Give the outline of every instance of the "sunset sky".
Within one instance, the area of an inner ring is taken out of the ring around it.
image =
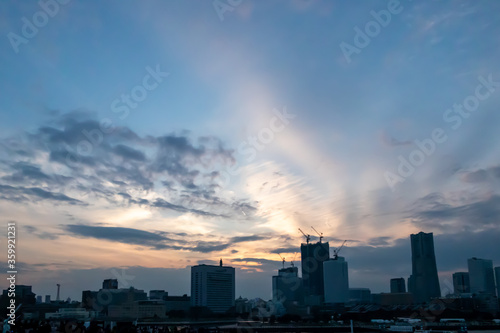
[[[389,292],[389,279],[411,275],[410,233],[433,232],[443,294],[452,291],[451,273],[467,269],[467,259],[474,256],[491,260],[500,267],[500,136],[498,131],[500,118],[500,1],[370,1],[362,2],[301,0],[279,1],[214,1],[41,1],[3,1],[0,5],[1,50],[0,61],[0,218],[5,226],[1,231],[4,254],[7,221],[17,222],[18,283],[33,285],[34,293],[55,297],[56,283],[61,283],[61,297],[81,300],[81,289],[98,290],[103,279],[119,277],[120,287],[164,289],[172,295],[190,294],[190,267],[199,263],[219,263],[236,267],[236,296],[271,299],[271,278],[281,266],[278,251],[290,261],[304,240],[298,228],[315,236],[312,225],[335,247],[348,240],[341,253],[348,260],[350,287],[368,287],[374,292]],[[300,252],[294,262],[300,265]]]

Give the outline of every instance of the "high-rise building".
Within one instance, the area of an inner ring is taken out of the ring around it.
[[[394,278],[390,280],[390,292],[393,293],[404,293],[406,292],[405,279],[401,277],[402,278]]]
[[[441,296],[434,249],[433,233],[429,233],[420,232],[420,233],[411,235],[412,268],[411,285],[409,288],[413,294],[415,303],[427,302],[432,298]]]
[[[348,269],[348,263],[346,262],[344,257],[336,257],[335,259],[331,259],[323,262],[324,284],[324,303],[345,303],[349,301],[349,292]]]
[[[494,271],[495,273],[496,284],[497,292],[497,296],[500,300],[500,265],[499,267],[495,267]]]
[[[303,299],[302,279],[298,277],[298,267],[289,267],[283,268],[278,270],[278,276],[272,276],[272,283],[273,301],[282,303],[287,304],[296,302],[298,303],[302,303]]]
[[[313,244],[314,243],[301,244],[301,259],[302,277],[304,289],[304,293],[306,300],[306,303],[313,305],[307,301],[309,299],[317,299],[321,303],[324,296],[324,284],[323,263],[329,259],[329,242],[318,242]]]
[[[116,279],[105,279],[102,284],[102,289],[118,289],[118,280]]]
[[[191,267],[191,306],[196,307],[206,307],[215,313],[223,313],[227,311],[235,305],[235,269],[231,267],[222,266],[222,259],[219,266],[205,265],[204,264]]]
[[[487,293],[495,296],[495,284],[494,277],[492,260],[482,259],[474,257],[469,259],[468,260],[468,265],[470,284],[470,293]]]
[[[454,294],[458,295],[461,294],[466,293],[470,293],[470,284],[469,273],[467,272],[457,272],[453,274],[453,278]]]

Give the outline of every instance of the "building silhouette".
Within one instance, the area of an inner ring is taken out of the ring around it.
[[[405,279],[401,277],[402,278],[394,278],[390,280],[390,292],[393,293],[404,293],[406,292]]]
[[[288,267],[284,268],[278,270],[278,275],[272,277],[272,283],[273,301],[282,303],[286,306],[291,303],[299,304],[303,302],[303,292],[302,279],[298,275],[298,267]]]
[[[301,261],[302,277],[304,289],[305,301],[306,305],[320,305],[324,298],[324,284],[323,263],[329,259],[329,242],[318,242],[316,243],[301,243]]]
[[[428,302],[431,298],[440,297],[441,295],[434,250],[433,233],[427,233],[421,232],[417,234],[411,234],[412,272],[409,283],[409,291],[413,294],[414,302],[419,303]]]
[[[219,266],[207,265],[204,264],[191,267],[191,307],[205,307],[216,313],[223,313],[235,306],[235,269],[232,267],[222,266],[222,259]]]
[[[323,262],[324,276],[324,303],[347,303],[349,300],[349,292],[348,269],[348,265],[344,257],[337,257]]]
[[[457,272],[453,274],[453,278],[454,294],[459,295],[465,293],[470,293],[470,284],[469,273],[467,272]]]
[[[497,292],[497,296],[500,300],[500,265],[499,267],[495,267],[494,270],[496,282]]]
[[[102,289],[118,289],[118,280],[116,279],[105,279],[102,284]]]
[[[468,260],[468,265],[470,284],[470,292],[478,294],[479,293],[487,293],[495,296],[495,284],[494,277],[492,260],[482,259],[474,257],[469,259]]]

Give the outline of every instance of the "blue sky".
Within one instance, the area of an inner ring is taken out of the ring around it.
[[[46,14],[40,3],[6,1],[0,5],[2,44],[0,58],[0,209],[2,220],[18,222],[20,282],[33,285],[36,294],[54,293],[54,278],[63,285],[63,294],[78,299],[80,289],[96,289],[102,279],[113,277],[112,268],[127,268],[135,277],[132,285],[145,289],[165,289],[172,294],[189,293],[189,267],[200,262],[216,262],[221,257],[237,269],[237,295],[270,298],[271,277],[281,265],[275,248],[288,249],[284,256],[291,258],[302,240],[297,227],[309,231],[312,224],[334,245],[350,240],[343,251],[350,265],[350,280],[352,287],[369,287],[375,292],[388,291],[390,278],[410,275],[409,233],[434,232],[442,289],[454,271],[466,269],[466,259],[473,256],[491,259],[500,266],[499,251],[493,236],[499,235],[500,163],[497,152],[500,91],[498,2],[494,1],[373,1],[356,3],[318,0],[262,1],[243,0],[221,13],[211,1],[89,2],[45,2],[53,15]],[[356,47],[358,52],[346,56],[341,45]],[[452,111],[465,102],[472,111]],[[375,16],[385,17],[385,24],[376,23]]]

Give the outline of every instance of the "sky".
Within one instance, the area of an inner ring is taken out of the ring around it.
[[[98,290],[104,278],[118,278],[120,287],[167,290],[170,295],[190,294],[190,266],[223,262],[236,268],[236,296],[271,299],[271,278],[282,265],[279,254],[300,267],[300,243],[305,241],[298,227],[318,241],[312,225],[334,249],[347,240],[340,253],[349,262],[349,287],[366,287],[375,292],[389,292],[389,279],[411,275],[410,233],[433,232],[442,293],[452,292],[451,273],[466,270],[468,257],[492,259],[494,266],[500,266],[500,166],[499,149],[500,55],[499,1],[372,1],[360,2],[311,0],[120,1],[43,0],[39,2],[3,1],[0,5],[0,92],[0,215],[2,240],[6,240],[8,222],[16,222],[18,284],[31,284],[36,295],[56,295],[56,283],[61,284],[61,297],[81,300],[81,290]]]

